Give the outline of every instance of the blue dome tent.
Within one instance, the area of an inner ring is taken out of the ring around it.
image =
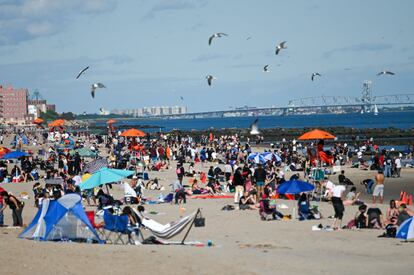
[[[81,197],[77,194],[68,194],[57,200],[43,200],[42,204],[33,220],[24,230],[19,236],[21,238],[33,239],[43,241],[66,241],[70,240],[75,241],[93,241],[101,243],[102,242],[86,215],[81,202]]]

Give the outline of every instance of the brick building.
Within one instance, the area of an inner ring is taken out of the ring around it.
[[[28,115],[28,107],[27,103],[28,97],[28,89],[14,89],[12,86],[4,87],[0,85],[0,118],[7,120],[22,120],[27,119]]]

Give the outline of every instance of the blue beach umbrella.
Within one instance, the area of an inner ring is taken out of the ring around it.
[[[105,167],[99,170],[90,177],[84,182],[80,185],[81,190],[91,189],[107,183],[116,182],[133,174],[135,173],[133,171],[117,169],[112,169]]]
[[[8,153],[3,156],[2,158],[5,159],[16,159],[27,156],[29,155],[25,152],[19,151],[14,151],[9,153]]]
[[[408,240],[410,239],[414,239],[414,217],[411,217],[403,222],[400,226],[397,232],[396,237],[396,238]]]
[[[282,184],[277,188],[277,192],[280,194],[298,194],[302,192],[306,192],[314,190],[315,187],[311,184],[307,182],[297,180],[293,180],[291,181],[287,181]]]
[[[258,164],[259,163],[266,163],[266,161],[262,155],[258,153],[251,153],[250,155],[249,153],[248,159],[249,161],[253,161]]]
[[[265,153],[261,153],[261,154],[265,160],[270,160],[271,162],[274,158],[276,161],[276,162],[280,162],[281,160],[280,156],[277,155],[277,154],[270,152],[263,152]]]

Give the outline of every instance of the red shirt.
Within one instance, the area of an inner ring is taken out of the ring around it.
[[[0,204],[3,204],[3,197],[1,193],[7,191],[5,190],[1,187],[0,188]]]

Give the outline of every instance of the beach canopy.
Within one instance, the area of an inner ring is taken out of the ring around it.
[[[121,179],[125,178],[134,174],[134,171],[125,170],[117,169],[112,169],[105,167],[99,170],[90,177],[80,185],[81,190],[85,190],[94,188],[104,184],[120,181]]]
[[[312,140],[329,139],[333,139],[337,138],[333,135],[325,131],[317,129],[310,131],[305,133],[298,138],[300,140]]]
[[[118,121],[114,119],[110,119],[105,123],[109,124],[113,124],[117,122]]]
[[[262,163],[260,164],[266,163],[266,159],[259,153],[250,153],[248,156],[248,160],[251,161],[252,161],[257,164]]]
[[[142,131],[134,128],[130,128],[132,129],[127,130],[122,133],[121,132],[121,136],[126,137],[142,137],[146,136],[145,132]]]
[[[410,239],[414,239],[414,217],[411,217],[403,222],[400,226],[397,232],[396,237],[396,238],[408,240]]]
[[[1,158],[5,155],[13,151],[11,151],[11,150],[5,147],[0,147],[0,158]]]
[[[4,155],[3,155],[2,159],[17,159],[23,157],[28,156],[28,153],[20,151],[13,151],[8,153]]]
[[[291,181],[287,181],[278,186],[277,191],[280,194],[298,194],[304,192],[312,191],[315,187],[311,184],[307,182],[297,180],[293,180]]]
[[[37,118],[33,120],[33,123],[36,124],[41,124],[45,121],[44,120],[40,118]]]
[[[56,120],[55,120],[48,124],[49,127],[60,127],[64,126],[65,122],[65,120],[63,119],[58,119]]]
[[[84,241],[89,240],[99,242],[101,242],[100,238],[87,217],[81,203],[82,198],[77,194],[67,194],[56,200],[44,199],[36,215],[32,221],[23,231],[19,236],[21,238],[32,239],[44,241],[82,240]]]

